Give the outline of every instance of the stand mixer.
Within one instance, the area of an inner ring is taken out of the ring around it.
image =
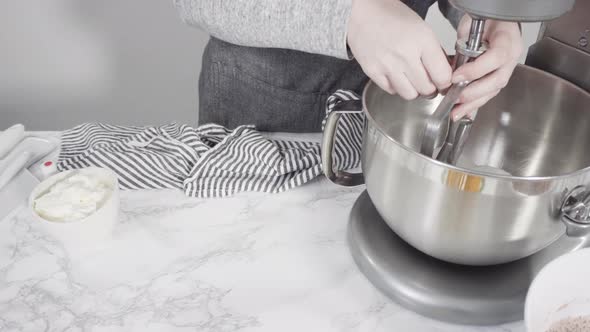
[[[349,219],[348,240],[352,256],[362,272],[382,292],[405,307],[426,316],[449,322],[476,325],[493,325],[522,319],[526,293],[532,280],[542,267],[560,255],[590,246],[590,196],[583,186],[574,188],[559,209],[563,214],[565,234],[552,244],[523,258],[505,263],[492,265],[462,265],[434,257],[407,240],[404,234],[392,231],[392,225],[383,218],[383,209],[378,211],[378,194],[391,195],[391,187],[378,191],[374,174],[387,174],[377,163],[365,164],[375,160],[375,148],[365,146],[391,143],[378,138],[378,131],[370,127],[365,133],[363,169],[367,186],[373,189],[363,193],[353,206]],[[578,0],[575,9],[571,11],[575,1],[535,0],[450,0],[454,6],[471,15],[473,19],[469,40],[457,42],[458,65],[482,52],[482,34],[486,19],[525,22],[555,20],[543,24],[539,41],[529,49],[527,64],[563,78],[590,92],[590,47],[579,41],[580,35],[590,39],[590,0]],[[427,155],[444,162],[454,164],[464,142],[456,136],[467,132],[472,123],[450,124],[445,133],[430,140],[430,150]],[[524,197],[533,197],[548,190],[540,180],[540,187],[518,188],[517,180],[511,188]],[[436,110],[443,109],[447,114],[455,103],[450,90]],[[413,220],[409,220],[399,226],[419,228],[425,238],[437,235],[421,224],[411,225]],[[365,91],[364,108],[371,108],[371,98],[382,96],[369,86]],[[458,188],[462,191],[481,192],[485,183],[477,182],[470,190],[464,182]],[[395,152],[389,152],[389,158],[407,159],[409,147]],[[406,174],[394,179],[382,178],[380,184],[392,183],[405,184]],[[426,174],[433,171],[406,162],[404,167],[422,170],[417,173]],[[519,98],[519,92],[513,92],[503,99]],[[442,116],[433,128],[440,130]],[[467,176],[462,179],[467,181],[480,178]],[[424,154],[424,143],[416,148]],[[398,187],[393,190],[411,191],[404,187]],[[442,226],[429,223],[432,230]],[[581,179],[585,184],[590,179],[581,175]],[[528,84],[527,89],[543,88]],[[431,166],[417,157],[420,164]],[[510,114],[506,114],[506,123],[510,122]],[[336,176],[328,177],[338,184]],[[467,227],[463,225],[448,224],[455,227]],[[422,192],[426,198],[432,193]],[[441,181],[431,177],[428,181]],[[580,107],[575,101],[571,106]],[[403,158],[395,155],[403,152]],[[563,36],[570,36],[564,42]],[[441,166],[435,163],[432,168]],[[494,143],[504,144],[502,140]]]

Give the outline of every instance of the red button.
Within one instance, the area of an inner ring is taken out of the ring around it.
[[[53,164],[52,161],[46,161],[43,165],[47,167],[51,166]]]

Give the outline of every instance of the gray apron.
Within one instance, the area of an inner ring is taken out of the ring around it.
[[[368,78],[355,60],[344,60],[322,55],[308,53],[292,50],[272,48],[257,48],[234,45],[212,37],[208,43],[203,55],[202,70],[199,79],[199,124],[214,123],[230,128],[246,124],[254,124],[260,131],[303,132],[319,132],[325,112],[325,103],[328,96],[339,89],[347,89],[360,93]],[[428,9],[436,0],[407,0],[403,1],[424,19]]]

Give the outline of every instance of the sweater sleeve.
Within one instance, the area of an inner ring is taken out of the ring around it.
[[[183,21],[190,25],[202,28],[215,37],[234,44],[245,46],[292,49],[306,52],[326,55],[349,60],[346,41],[347,27],[351,9],[351,0],[174,0],[175,5]]]

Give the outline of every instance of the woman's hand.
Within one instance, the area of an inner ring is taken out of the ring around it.
[[[450,86],[452,71],[447,58],[435,34],[423,20],[407,6],[398,0],[353,0],[351,16],[349,20],[347,41],[352,53],[361,66],[364,72],[380,87],[391,94],[398,94],[407,101],[413,99],[420,95],[432,95],[437,89],[441,90]]]
[[[453,73],[452,82],[471,81],[477,80],[465,88],[460,98],[459,103],[453,111],[452,116],[456,120],[475,111],[499,93],[502,88],[506,86],[523,50],[521,32],[517,23],[487,20],[485,24],[483,39],[488,42],[488,50],[475,60],[460,67]],[[458,29],[458,38],[468,38],[471,22],[471,18],[467,15],[462,19]]]

